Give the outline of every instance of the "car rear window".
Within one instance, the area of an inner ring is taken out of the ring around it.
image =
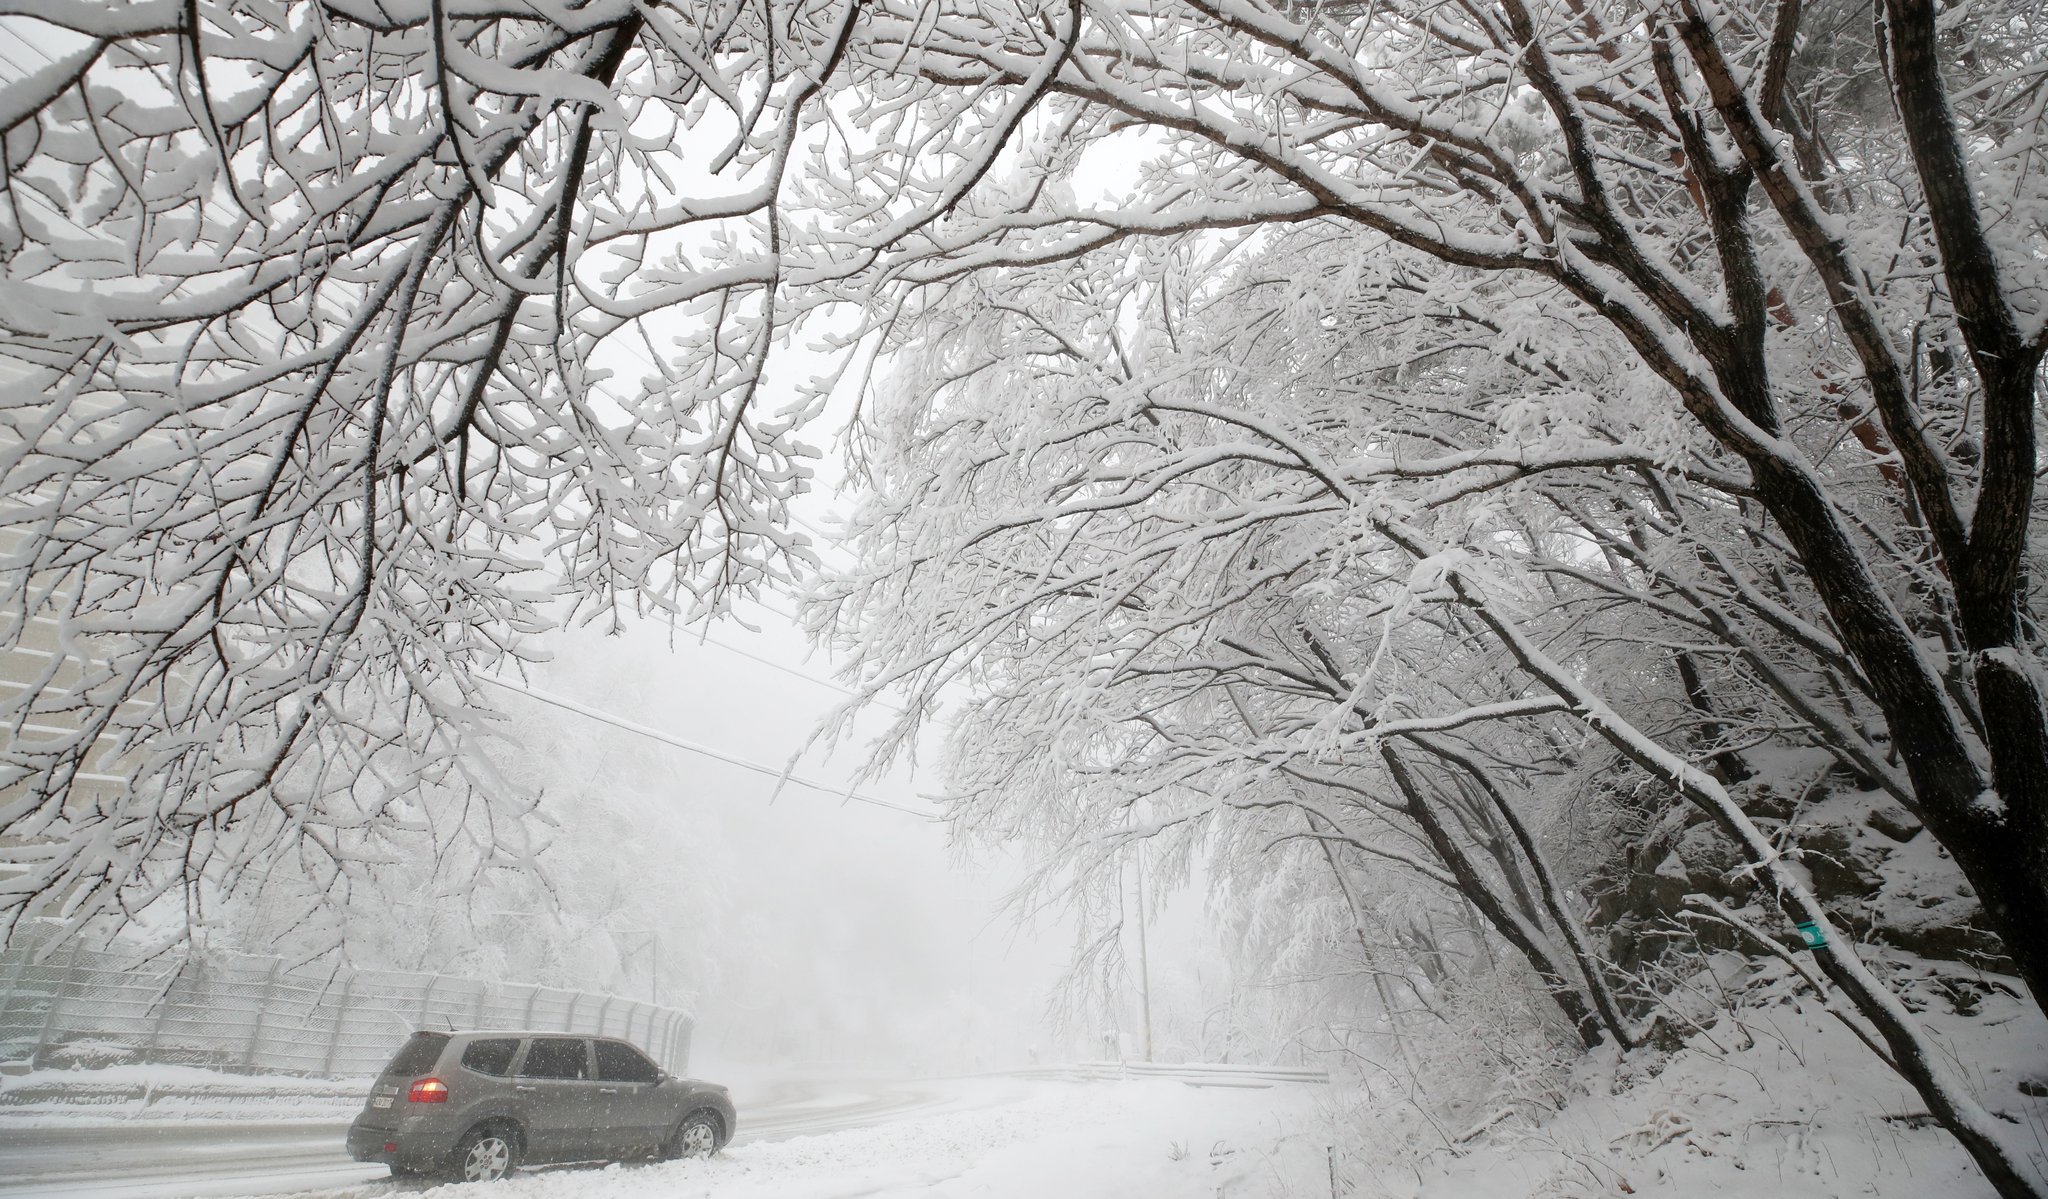
[[[518,1038],[492,1038],[473,1041],[465,1048],[461,1060],[461,1066],[478,1073],[501,1077],[508,1074],[519,1043]]]
[[[658,1081],[660,1075],[658,1069],[634,1048],[619,1042],[601,1040],[594,1042],[599,1080],[643,1083]]]
[[[585,1079],[589,1078],[586,1043],[581,1039],[550,1037],[536,1037],[530,1044],[522,1070],[524,1076],[548,1079]]]
[[[419,1032],[405,1043],[386,1068],[385,1074],[413,1074],[427,1072],[437,1062],[444,1048],[451,1039],[449,1033]]]

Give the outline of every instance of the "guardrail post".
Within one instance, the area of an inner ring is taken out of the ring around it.
[[[562,1032],[575,1032],[575,1012],[581,996],[580,992],[571,991],[569,1005],[562,1022]]]
[[[5,1029],[5,1017],[12,998],[19,991],[22,980],[25,975],[31,952],[25,947],[16,951],[17,955],[12,972],[5,989],[0,989],[0,1031]]]
[[[180,987],[184,983],[187,970],[196,968],[196,963],[189,949],[173,973],[158,1001],[145,1047],[153,1061],[160,1043],[163,1027],[169,1018]]]
[[[74,940],[69,962],[57,984],[51,989],[49,1005],[38,1033],[37,1042],[30,1059],[33,1065],[40,1065],[42,1056],[58,1021],[58,1016],[67,992],[75,986],[83,947],[78,941]]]
[[[418,1017],[416,1021],[416,1028],[426,1028],[432,993],[435,986],[441,979],[438,974],[427,978],[422,990]]]
[[[348,1002],[355,976],[351,972],[343,982],[340,998],[335,1005],[329,1040],[321,1071],[323,1076],[332,1077],[332,1070],[348,1010]]]
[[[195,963],[195,974],[186,987],[185,1005],[196,1014],[226,1007],[231,993],[230,985],[234,976],[232,960],[202,955]],[[212,1029],[209,1022],[196,1021],[192,1032],[194,1048],[202,1048],[207,1055],[205,1063],[209,1068],[221,1068],[230,1065],[239,1051],[239,1037],[232,1029]]]
[[[265,1014],[274,997],[278,974],[282,965],[282,959],[272,959],[256,1003],[251,1022],[251,1029],[243,1054],[244,1068],[254,1070],[256,1063]]]
[[[483,1021],[483,1013],[490,984],[480,979],[477,984],[476,997],[470,1020],[471,1028],[481,1028]]]
[[[540,988],[538,984],[528,985],[528,997],[522,1021],[522,1028],[533,1028],[533,1015]]]
[[[609,1008],[614,1000],[613,996],[606,994],[597,1016],[594,1031],[596,1035],[601,1036],[609,1035],[606,1025]]]

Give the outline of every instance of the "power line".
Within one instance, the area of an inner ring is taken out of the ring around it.
[[[866,696],[860,691],[811,674],[713,637],[706,632],[694,633],[695,639],[712,645],[811,683],[866,702],[900,711],[902,706],[878,697]],[[764,603],[759,603],[762,608],[788,619],[787,614]]]
[[[873,705],[899,712],[906,710],[903,705],[785,664],[715,637],[706,629],[689,634],[698,642],[707,643],[815,685]],[[771,604],[765,595],[755,595],[747,601],[797,627],[802,623],[797,616]]]
[[[684,750],[706,756],[786,782],[794,783],[821,793],[885,808],[928,821],[937,819],[936,815],[875,797],[850,789],[832,787],[789,772],[692,742],[657,729],[618,717],[586,705],[489,675],[480,674],[473,677],[542,702]]]
[[[783,663],[712,635],[707,628],[679,628],[672,620],[670,628],[699,643],[707,643],[733,654],[749,659],[795,678],[869,704],[899,712],[905,711],[904,705]],[[747,598],[745,602],[752,604],[800,629],[802,624],[798,616],[768,602],[767,596],[758,594]],[[554,584],[564,585],[567,581],[549,566],[539,571]]]

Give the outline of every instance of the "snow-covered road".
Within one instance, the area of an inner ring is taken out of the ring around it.
[[[95,1199],[155,1199],[161,1197],[237,1196],[336,1186],[378,1178],[387,1171],[350,1161],[341,1147],[346,1124],[308,1121],[277,1124],[171,1122],[132,1126],[0,1128],[0,1196],[89,1196]]]
[[[0,1197],[46,1196],[85,1199],[200,1199],[347,1188],[350,1195],[396,1194],[419,1189],[390,1183],[383,1168],[351,1162],[341,1148],[346,1124],[314,1119],[273,1123],[242,1121],[161,1121],[73,1126],[52,1122],[12,1125],[0,1119]],[[741,1129],[731,1152],[752,1144],[867,1127],[890,1121],[1005,1105],[1022,1100],[1035,1084],[1003,1079],[945,1080],[845,1079],[812,1082],[784,1079],[758,1086],[751,1097],[741,1092]]]
[[[712,1160],[643,1165],[541,1169],[489,1188],[492,1199],[1044,1199],[1178,1199],[1250,1199],[1287,1193],[1287,1180],[1321,1174],[1324,1152],[1314,1116],[1321,1088],[1280,1085],[1269,1089],[1193,1087],[1174,1081],[1072,1082],[985,1077],[972,1079],[783,1081],[754,1089],[755,1101],[741,1103],[741,1134]],[[381,1170],[349,1162],[339,1150],[342,1126],[323,1121],[278,1123],[167,1121],[125,1125],[0,1127],[0,1197],[47,1196],[56,1199],[196,1199],[292,1194],[304,1199],[406,1199],[426,1193],[474,1198],[474,1188],[444,1192],[425,1184],[393,1182]]]

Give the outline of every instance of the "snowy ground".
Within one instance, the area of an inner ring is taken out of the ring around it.
[[[1000,1076],[943,1080],[857,1076],[733,1078],[741,1105],[741,1138],[711,1161],[533,1171],[488,1190],[492,1199],[1589,1199],[1624,1195],[1668,1199],[1993,1199],[1991,1191],[1949,1136],[1930,1122],[1916,1096],[1795,986],[1765,981],[1742,1007],[1705,1021],[1682,1053],[1589,1056],[1541,1102],[1445,1127],[1387,1088],[1299,1085],[1193,1087],[1179,1080],[1067,1081]],[[228,1151],[248,1168],[233,1178],[217,1167],[179,1175],[174,1147],[153,1167],[145,1138],[199,1140],[206,1120],[84,1118],[65,1127],[47,1114],[15,1125],[0,1116],[0,1199],[17,1194],[125,1199],[296,1194],[305,1199],[477,1199],[477,1191],[395,1183],[336,1157],[339,1132],[304,1123],[239,1130],[249,1141]],[[2032,1005],[1995,986],[1971,998],[1968,1016],[1944,1008],[1934,991],[1907,986],[1934,1035],[2037,1170],[2048,1170],[2048,1027]],[[28,1157],[9,1149],[39,1135],[54,1172],[20,1182]],[[140,1145],[141,1160],[114,1171],[122,1136]],[[91,1160],[64,1176],[66,1154]]]
[[[874,1127],[733,1147],[712,1160],[533,1175],[501,1187],[494,1199],[1007,1199],[1213,1199],[1270,1199],[1307,1193],[1289,1183],[1326,1168],[1325,1150],[1295,1131],[1312,1113],[1313,1098],[1294,1087],[1263,1090],[1196,1088],[1175,1082],[1136,1081],[1117,1083],[1028,1083],[1018,1100],[995,1108],[902,1120]],[[330,1193],[329,1199],[356,1199],[382,1193],[372,1187]]]
[[[1625,1195],[1658,1199],[1995,1199],[1993,1191],[1950,1135],[1933,1123],[1919,1097],[1805,994],[1779,986],[1775,1002],[1724,1015],[1691,1038],[1688,1050],[1674,1055],[1593,1056],[1576,1067],[1557,1110],[1520,1111],[1472,1139],[1405,1114],[1385,1096],[1338,1098],[1354,1107],[1348,1123],[1364,1135],[1367,1144],[1339,1158],[1340,1193],[1382,1199],[1579,1199]],[[1929,997],[1923,1016],[1935,1041],[1964,1071],[1978,1097],[1999,1119],[2012,1148],[2048,1177],[2048,1101],[2034,1094],[2048,1076],[2048,1026],[2032,1004],[1992,989],[1966,1019]]]
[[[1328,1149],[1309,1129],[1321,1127],[1326,1088],[1292,1085],[1269,1087],[1193,1087],[1178,1081],[1066,1082],[991,1078],[870,1087],[866,1092],[784,1098],[765,1119],[742,1106],[741,1139],[710,1161],[534,1171],[490,1189],[492,1199],[963,1199],[1279,1199],[1328,1195]],[[132,1175],[125,1178],[52,1180],[26,1193],[132,1199],[201,1195],[297,1194],[307,1199],[388,1199],[430,1193],[437,1199],[476,1199],[476,1191],[350,1178],[344,1164],[338,1176],[274,1157],[239,1179]]]

